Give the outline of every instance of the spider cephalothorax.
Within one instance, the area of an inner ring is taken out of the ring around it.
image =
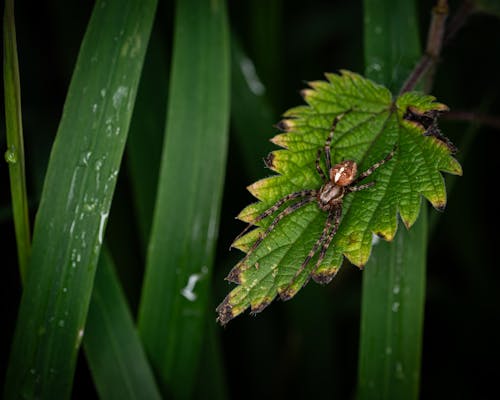
[[[235,240],[237,240],[252,226],[278,211],[284,204],[296,199],[300,199],[281,210],[264,232],[262,232],[247,253],[241,263],[245,262],[251,254],[282,219],[308,203],[316,201],[319,208],[328,214],[323,231],[296,273],[293,280],[301,273],[318,251],[320,251],[313,273],[321,264],[325,256],[326,252],[338,229],[342,213],[342,207],[343,199],[347,194],[365,189],[375,185],[375,181],[357,185],[394,156],[395,148],[384,158],[357,176],[357,163],[353,160],[345,160],[332,166],[330,148],[335,129],[343,114],[340,114],[334,118],[330,132],[323,149],[327,174],[323,170],[320,164],[322,150],[318,149],[316,160],[316,169],[324,184],[318,189],[308,189],[292,193],[277,201],[274,205],[258,216],[251,222]],[[231,272],[227,279],[234,280]]]
[[[318,206],[324,211],[328,211],[335,207],[338,207],[341,203],[345,193],[345,188],[352,183],[357,173],[357,165],[355,161],[351,160],[347,160],[333,166],[329,171],[329,181],[323,184],[323,185],[318,192],[317,196]],[[317,171],[321,171],[320,167]]]

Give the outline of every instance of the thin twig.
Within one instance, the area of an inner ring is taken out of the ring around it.
[[[414,89],[415,87],[424,76],[428,76],[429,80],[426,86],[429,87],[432,82],[433,70],[439,58],[442,47],[448,44],[456,34],[458,30],[462,28],[468,18],[474,10],[474,2],[471,0],[464,0],[445,30],[445,24],[448,13],[448,5],[446,0],[438,0],[437,4],[432,11],[432,18],[428,34],[426,50],[424,54],[413,70],[408,78],[400,90],[400,95]]]
[[[439,57],[441,51],[445,28],[445,24],[448,14],[448,5],[447,0],[438,0],[437,4],[432,11],[432,16],[427,39],[426,51],[406,81],[401,89],[400,94],[404,93],[411,90],[415,87],[422,77],[428,74],[436,63]]]
[[[462,121],[475,122],[479,124],[491,127],[500,130],[500,118],[489,115],[479,113],[475,112],[461,111],[452,111],[445,113],[440,118],[453,121]]]

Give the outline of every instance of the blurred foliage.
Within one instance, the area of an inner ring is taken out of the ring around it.
[[[429,243],[427,290],[423,349],[421,397],[427,399],[450,398],[486,398],[495,391],[500,374],[496,361],[500,356],[497,339],[500,334],[500,292],[496,289],[500,276],[493,249],[496,243],[496,199],[491,194],[499,143],[499,132],[487,126],[478,126],[470,137],[464,136],[471,124],[466,122],[442,121],[441,128],[459,148],[458,157],[465,173],[449,194],[446,211],[439,215]],[[322,396],[351,398],[355,390],[358,346],[361,272],[347,265],[329,286],[309,285],[292,301],[285,305],[278,303],[256,318],[240,317],[220,333],[229,395],[235,398],[300,398]],[[322,79],[324,73],[345,69],[363,72],[362,13],[361,2],[314,0],[303,2],[297,0],[264,2],[255,0],[248,2],[229,2],[230,24],[270,96],[274,123],[280,120],[279,112],[301,103],[300,93],[305,81]],[[16,3],[16,17],[29,201],[32,220],[37,207],[48,159],[78,50],[91,10],[91,3],[52,1]],[[500,114],[499,80],[500,46],[500,25],[496,16],[475,13],[443,50],[436,76],[433,94],[453,110],[480,111],[496,117]],[[233,218],[252,199],[244,187],[257,178],[269,175],[262,164],[260,177],[250,176],[251,167],[242,164],[242,140],[231,132],[214,277],[214,303],[221,301],[229,286],[222,279],[242,254],[236,250],[227,252],[229,244],[244,226]],[[1,343],[0,373],[4,376],[20,295],[14,231],[9,211],[10,198],[7,165],[0,166],[0,208],[3,256],[2,286],[7,300],[2,306],[5,338]],[[127,230],[136,243],[141,243],[141,230],[130,228],[115,205],[120,198],[132,205],[130,180],[123,168],[110,216],[109,240]],[[118,271],[131,303],[136,304],[138,282],[143,274],[137,263],[122,261],[120,247],[111,245]],[[94,398],[95,390],[84,358],[80,357],[75,380],[73,398]],[[425,42],[432,1],[419,2],[421,42]],[[164,17],[155,29],[169,32],[166,22],[174,12],[169,1],[161,3],[157,14]],[[272,138],[278,131],[270,125],[265,133],[259,125],[257,137]],[[259,26],[264,26],[273,40],[266,41],[264,50]],[[5,149],[5,127],[2,119],[0,145]],[[451,14],[461,2],[450,1]],[[136,248],[133,256],[139,261],[142,248]],[[266,154],[255,154],[254,160],[260,161]],[[462,149],[461,140],[467,140],[470,144]],[[271,66],[267,54],[273,54]]]

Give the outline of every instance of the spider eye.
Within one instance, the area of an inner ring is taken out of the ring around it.
[[[352,183],[357,173],[357,165],[355,161],[351,160],[347,160],[333,166],[330,171],[330,180],[335,184],[339,186],[347,186]]]

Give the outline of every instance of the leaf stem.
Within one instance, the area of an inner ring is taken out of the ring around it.
[[[457,11],[447,27],[445,23],[448,15],[448,5],[446,0],[438,0],[437,4],[432,11],[432,17],[427,40],[426,51],[417,64],[401,89],[399,95],[409,91],[413,90],[424,76],[428,78],[425,84],[426,89],[431,88],[435,66],[438,61],[443,46],[448,44],[460,28],[462,28],[474,8],[472,0],[465,0]]]
[[[4,85],[5,107],[7,150],[5,154],[5,159],[9,165],[9,169],[13,215],[21,280],[24,281],[31,250],[31,240],[25,172],[25,162],[23,136],[21,112],[21,98],[19,68],[17,53],[16,37],[13,0],[6,0],[4,15]]]
[[[475,112],[463,111],[451,111],[442,115],[441,118],[448,120],[455,121],[464,121],[473,122],[488,126],[496,129],[500,129],[500,118],[494,117],[493,116]]]

